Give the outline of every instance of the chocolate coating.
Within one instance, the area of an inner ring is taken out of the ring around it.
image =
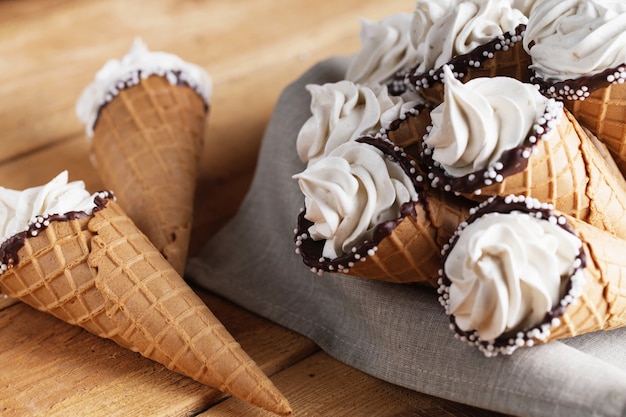
[[[34,222],[30,224],[27,229],[12,236],[3,242],[0,246],[0,264],[10,268],[16,266],[19,262],[18,252],[24,245],[26,239],[35,236],[51,222],[75,220],[89,216],[89,214],[83,211],[71,211],[66,213],[41,216],[41,222]],[[113,193],[108,191],[104,191],[97,194],[94,198],[94,204],[93,213],[104,208],[109,200],[114,199]]]

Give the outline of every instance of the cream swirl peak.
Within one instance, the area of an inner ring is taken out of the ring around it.
[[[536,4],[541,2],[541,0],[510,0],[511,2],[512,7],[521,11],[524,15],[528,17],[532,11]]]
[[[432,126],[424,141],[425,145],[433,160],[441,166],[449,176],[461,177],[489,167],[499,160],[503,152],[521,145],[527,137],[534,123],[545,111],[548,99],[541,95],[535,86],[522,82],[510,77],[476,78],[464,84],[455,78],[448,66],[444,66],[445,81],[444,86],[444,102],[431,111]]]
[[[398,119],[424,101],[416,94],[408,92],[401,96],[390,96],[386,86],[365,86],[345,80],[334,83],[327,83],[322,85],[312,84],[305,86],[311,95],[310,108],[312,115],[302,126],[297,137],[297,151],[301,160],[306,163],[314,163],[335,148],[343,143],[354,140],[365,135],[389,128],[392,122]]]
[[[515,31],[518,26],[527,23],[528,19],[522,12],[512,7],[510,2],[495,0],[441,0],[434,2],[430,0],[418,0],[414,13],[411,33],[413,45],[417,48],[419,65],[415,72],[422,73],[438,68],[447,63],[457,56],[467,54],[479,47],[507,33]]]
[[[212,92],[212,80],[206,71],[197,65],[186,62],[176,55],[164,52],[151,52],[140,38],[136,38],[128,53],[121,60],[115,59],[109,60],[97,73],[93,82],[85,88],[76,104],[75,110],[79,119],[86,127],[87,135],[90,139],[93,135],[93,129],[97,120],[100,108],[112,100],[118,93],[122,89],[137,85],[141,79],[154,75],[165,77],[173,85],[183,84],[193,88],[202,98],[208,107]]]
[[[400,217],[401,208],[404,203],[417,200],[418,196],[413,183],[400,165],[386,157],[378,148],[365,143],[351,141],[340,145],[319,161],[310,165],[302,172],[294,176],[298,183],[305,197],[305,218],[313,223],[308,231],[313,240],[325,240],[322,256],[329,259],[334,259],[344,253],[349,253],[353,248],[371,237],[376,226],[386,221]]]
[[[596,75],[608,69],[613,69],[626,63],[626,3],[622,1],[590,0],[546,0],[537,4],[530,15],[524,39],[524,46],[532,59],[531,67],[539,77],[549,82],[558,82]]]
[[[55,214],[65,214],[71,212],[83,212],[90,214],[95,206],[94,199],[100,194],[91,194],[87,192],[83,181],[68,182],[68,171],[63,171],[49,182],[43,185],[26,189],[21,191],[8,189],[0,186],[0,241],[4,241],[14,235],[27,229],[30,224],[34,222],[37,217]]]
[[[560,299],[562,280],[570,276],[573,270],[574,259],[580,248],[580,241],[572,234],[547,221],[538,219],[523,213],[513,212],[508,214],[492,213],[482,216],[465,229],[447,259],[445,266],[446,275],[451,281],[448,313],[455,316],[456,324],[464,331],[475,330],[481,339],[490,340],[507,333],[515,333],[538,324]]]
[[[417,52],[411,42],[409,30],[411,25],[412,17],[410,13],[398,13],[386,17],[377,23],[363,18],[361,27],[360,38],[363,47],[351,62],[346,72],[345,79],[356,83],[368,85],[385,84],[391,81],[394,76],[408,70],[416,64]]]
[[[584,281],[581,270],[583,266],[582,241],[567,224],[566,218],[553,215],[551,206],[529,198],[510,196],[505,199],[493,199],[476,210],[466,224],[461,225],[446,250],[442,272],[442,283],[439,289],[440,301],[453,320],[453,326],[464,339],[477,345],[488,357],[500,353],[510,354],[518,347],[526,345],[533,337],[541,340],[543,334],[548,334],[552,318],[560,315],[573,299],[579,295]],[[532,337],[525,338],[528,331]],[[545,323],[546,330],[540,330]]]

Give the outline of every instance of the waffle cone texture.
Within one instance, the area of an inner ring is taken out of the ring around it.
[[[347,274],[363,278],[367,278],[396,283],[422,283],[437,287],[438,271],[442,260],[441,250],[443,246],[450,238],[460,223],[468,218],[471,205],[463,199],[434,189],[433,192],[420,194],[422,198],[414,205],[415,215],[406,215],[386,237],[381,240],[372,255],[367,256],[360,262],[356,262]]]
[[[595,331],[615,329],[626,326],[626,260],[624,256],[626,252],[626,241],[615,237],[584,222],[570,217],[568,221],[582,240],[587,262],[584,272],[585,282],[582,293],[577,302],[569,306],[560,320],[560,324],[552,328],[550,336],[544,341],[556,340]]]
[[[605,144],[613,156],[622,174],[626,174],[626,83],[613,83],[593,91],[583,100],[571,100],[565,99],[564,103],[581,124],[587,128]]]
[[[138,85],[122,89],[112,101],[102,107],[95,125],[91,148],[91,157],[105,188],[115,190],[119,204],[181,275],[186,261],[193,218],[193,207],[199,160],[202,148],[207,109],[203,100],[192,88],[184,85],[172,85],[164,77],[151,76],[141,80]]]
[[[466,196],[479,200],[483,200],[490,196],[525,195],[553,205],[556,210],[589,223],[601,229],[609,231],[622,238],[626,238],[626,223],[623,216],[626,211],[626,190],[623,186],[623,179],[611,169],[606,160],[570,112],[563,108],[564,113],[550,136],[538,141],[525,170],[506,177],[501,181],[480,188],[480,193]]]
[[[51,222],[36,235],[25,238],[23,246],[17,251],[17,259],[0,277],[0,287],[4,293],[22,301],[41,311],[49,313],[73,325],[77,325],[100,337],[111,339],[120,345],[162,364],[171,370],[190,377],[197,381],[281,415],[291,414],[291,410],[287,401],[201,300],[117,204],[109,199],[105,206],[82,218]]]
[[[528,66],[532,63],[530,56],[524,49],[521,40],[526,27],[522,25],[517,29],[515,34],[509,33],[477,48],[472,52],[457,56],[447,63],[458,75],[458,79],[464,83],[474,78],[504,76],[512,77],[527,83],[531,77],[531,71]],[[423,74],[416,73],[409,76],[410,81],[415,85],[420,93],[435,106],[443,102],[444,94],[443,67]]]

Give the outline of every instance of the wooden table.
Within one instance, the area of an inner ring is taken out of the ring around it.
[[[106,60],[123,56],[135,36],[141,36],[151,49],[169,51],[205,68],[213,77],[214,89],[198,193],[192,247],[192,254],[236,211],[250,183],[262,134],[280,91],[314,63],[332,55],[353,53],[359,49],[359,17],[378,19],[398,11],[411,11],[411,1],[341,0],[317,3],[306,0],[164,0],[154,1],[0,0],[0,185],[17,190],[43,184],[66,168],[72,180],[83,179],[91,192],[103,188],[88,158],[88,144],[83,127],[74,114],[75,101]],[[269,415],[220,393],[87,332],[0,296],[0,416],[174,416]],[[446,401],[394,386],[337,362],[304,337],[243,310],[213,294],[197,290],[207,304],[291,402],[297,416],[385,416],[398,415],[443,416],[448,415],[493,416],[497,414]]]

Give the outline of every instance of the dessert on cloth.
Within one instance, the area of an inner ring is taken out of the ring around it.
[[[441,103],[443,92],[443,66],[447,65],[453,68],[453,76],[464,81],[477,77],[492,76],[510,76],[527,82],[530,78],[530,58],[524,49],[522,41],[528,18],[521,11],[513,8],[510,1],[490,0],[418,0],[415,6],[411,27],[411,39],[417,51],[417,59],[414,67],[407,76],[411,84],[417,88],[423,95],[436,104]]]
[[[278,101],[260,147],[260,154],[253,182],[238,212],[187,264],[187,278],[207,289],[219,294],[256,313],[307,336],[334,358],[376,377],[407,388],[439,397],[512,415],[531,417],[623,417],[626,410],[626,328],[590,333],[518,350],[515,354],[487,358],[476,349],[452,338],[448,319],[439,303],[436,289],[420,285],[401,285],[345,275],[338,278],[335,273],[313,274],[294,251],[293,230],[304,198],[293,176],[307,168],[298,157],[296,143],[298,132],[311,115],[310,100],[306,85],[338,82],[344,78],[350,58],[332,58],[314,66],[284,90]]]
[[[457,337],[482,351],[485,355],[512,354],[516,349],[594,331],[615,329],[626,326],[626,241],[586,223],[555,211],[551,205],[531,198],[511,195],[489,199],[473,212],[467,222],[463,222],[445,249],[440,288],[440,301],[450,318]]]
[[[365,19],[361,20],[360,40],[362,45],[361,49],[355,56],[346,72],[345,79],[359,84],[370,85],[386,85],[392,94],[399,95],[407,90],[406,73],[417,63],[418,55],[410,36],[410,27],[412,23],[412,14],[407,12],[400,12],[386,17],[376,22]]]
[[[626,4],[622,1],[584,0],[545,0],[538,3],[529,17],[528,27],[524,39],[524,46],[531,57],[531,68],[535,74],[534,81],[540,84],[545,94],[561,99],[582,125],[591,130],[608,148],[613,155],[622,173],[626,172]]]
[[[416,184],[412,162],[402,150],[389,142],[370,137],[363,137],[356,140],[343,143],[321,159],[294,176],[305,197],[305,208],[299,216],[295,236],[297,251],[314,273],[335,272],[366,278],[401,283],[418,282],[436,285],[442,247],[452,235],[458,223],[468,218],[470,205],[458,197],[442,192],[426,192]]]
[[[417,115],[424,106],[424,99],[410,90],[401,95],[390,95],[386,85],[373,83],[369,84],[359,84],[345,79],[334,83],[312,84],[305,86],[310,95],[310,105],[311,115],[302,126],[297,137],[297,151],[301,160],[308,164],[312,164],[321,159],[335,148],[343,143],[355,140],[362,136],[376,134],[393,128],[397,121],[404,119],[410,115]]]
[[[105,187],[114,190],[121,206],[181,275],[187,256],[193,213],[193,205],[198,167],[212,87],[211,80],[203,69],[166,52],[151,52],[140,39],[136,39],[129,52],[120,60],[110,59],[96,75],[95,79],[83,92],[76,105],[77,115],[85,125],[87,134],[91,141],[91,158]]]
[[[0,188],[1,230],[3,238],[0,247],[0,290],[9,296],[20,300],[41,311],[46,312],[70,324],[79,326],[100,337],[110,339],[122,346],[162,364],[171,370],[271,411],[285,415],[291,412],[288,402],[202,301],[116,203],[110,192],[88,194],[82,181],[68,182],[67,172],[63,172],[47,184],[21,191]]]
[[[623,218],[626,207],[626,190],[623,177],[613,169],[576,120],[559,101],[541,95],[535,86],[509,77],[475,78],[464,84],[452,77],[446,77],[444,102],[431,111],[432,126],[424,139],[423,161],[427,175],[422,179],[433,187],[438,187],[479,200],[495,195],[519,194],[529,196],[553,205],[558,210],[626,239],[626,223]],[[447,75],[451,71],[444,66]]]
[[[428,195],[415,183],[416,163],[396,142],[410,142],[413,131],[400,128],[407,118],[421,120],[428,113],[419,97],[409,92],[396,96],[389,95],[386,85],[372,83],[367,86],[343,80],[337,83],[309,84],[311,117],[302,125],[296,140],[298,154],[308,168],[294,176],[304,194],[305,208],[299,216],[295,237],[298,252],[313,272],[334,271],[361,277],[396,282],[420,282],[436,284],[441,247],[450,237],[458,222],[466,218],[470,205],[460,198],[438,192]]]

